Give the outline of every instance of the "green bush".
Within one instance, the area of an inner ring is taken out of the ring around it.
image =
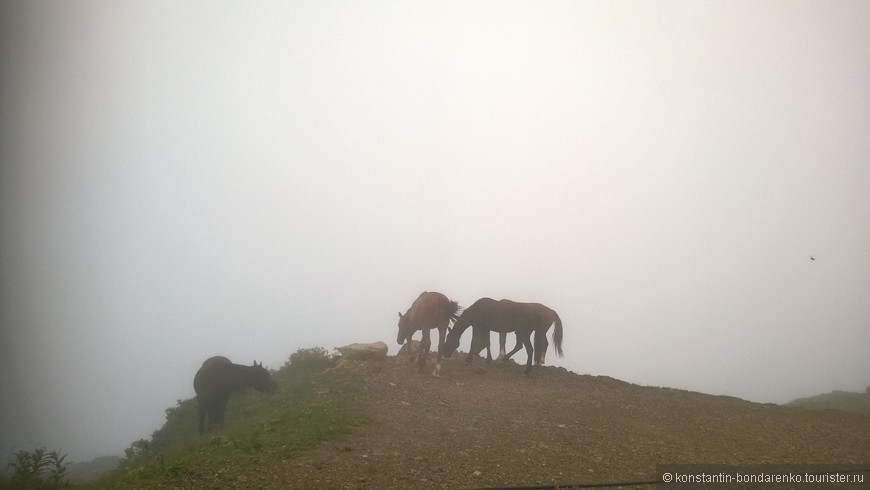
[[[133,442],[129,448],[125,449],[125,455],[124,462],[129,462],[149,457],[153,454],[151,441],[144,439],[140,439]]]
[[[334,365],[335,361],[334,357],[329,355],[327,351],[319,346],[312,348],[303,348],[290,355],[289,359],[285,366],[295,370],[308,371],[317,371],[324,370]]]
[[[40,446],[32,451],[20,450],[14,454],[7,470],[10,474],[8,481],[4,482],[9,488],[34,489],[51,489],[64,488],[69,486],[67,471],[66,454],[62,455],[58,450],[48,452]]]

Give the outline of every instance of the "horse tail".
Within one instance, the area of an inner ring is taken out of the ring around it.
[[[562,322],[558,314],[554,310],[553,312],[555,319],[555,325],[554,332],[552,337],[555,347],[557,353],[559,357],[563,357],[563,353],[561,345],[563,338],[563,333]]]

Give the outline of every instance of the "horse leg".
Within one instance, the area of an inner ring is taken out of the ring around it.
[[[501,359],[506,362],[517,352],[525,345],[521,340],[521,336],[519,332],[516,332],[516,344],[514,348]],[[506,332],[504,335],[506,336]],[[528,338],[528,336],[525,337]]]
[[[475,327],[473,327],[471,344],[468,355],[466,357],[466,364],[470,365],[474,357],[480,354],[484,347],[488,347],[488,339],[484,339],[484,331],[486,336],[488,336],[490,331]]]
[[[218,429],[223,428],[224,422],[224,418],[226,407],[229,398],[229,394],[227,396],[217,402],[215,406],[214,413],[214,421]]]
[[[544,366],[549,343],[547,339],[545,334],[542,339],[542,349],[540,355],[540,360],[539,364]]]
[[[506,357],[506,344],[507,332],[499,332],[499,355],[497,360],[504,360]]]
[[[413,346],[412,335],[413,337],[413,333],[409,334],[406,340],[407,352],[409,363],[413,364],[416,360],[414,355]]]
[[[531,370],[532,366],[533,354],[533,348],[531,340],[529,335],[525,335],[522,341],[527,353],[527,363],[523,375],[527,375]]]
[[[546,331],[537,331],[535,334],[535,365],[543,365],[545,362],[545,357],[548,349],[549,343],[546,337]]]
[[[424,369],[425,365],[431,345],[430,330],[429,328],[424,328],[422,331],[423,336],[421,342],[418,364],[418,372],[422,373]]]
[[[438,350],[437,355],[436,367],[432,374],[434,378],[435,377],[440,377],[442,354],[445,345],[445,341],[447,330],[447,325],[442,326],[438,326],[439,338]]]
[[[471,343],[468,354],[465,359],[465,365],[469,365],[472,363],[476,346],[480,343],[477,334],[477,330],[472,326],[472,336]]]
[[[198,398],[198,431],[201,436],[205,430],[205,421],[207,412],[206,407],[204,400]]]

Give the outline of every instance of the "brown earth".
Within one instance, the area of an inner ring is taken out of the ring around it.
[[[487,365],[479,358],[469,367],[461,358],[445,359],[440,379],[430,376],[432,362],[427,367],[427,374],[418,374],[402,356],[383,361],[349,362],[342,367],[365,373],[364,385],[355,396],[372,421],[359,427],[349,439],[328,443],[279,461],[262,461],[260,468],[250,468],[246,482],[257,487],[294,488],[456,488],[548,484],[566,486],[583,483],[650,480],[656,477],[656,464],[691,463],[747,464],[752,463],[870,463],[870,415],[833,411],[817,411],[748,402],[740,399],[664,388],[643,387],[602,376],[577,375],[559,367],[535,367],[529,376],[522,376],[523,367],[513,362]]]

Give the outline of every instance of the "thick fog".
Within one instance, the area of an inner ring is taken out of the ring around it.
[[[0,253],[0,336],[0,456],[35,443],[64,450],[76,460],[117,453],[162,425],[165,408],[193,395],[192,377],[203,360],[216,354],[277,369],[299,348],[384,340],[394,355],[397,318],[423,290],[440,291],[466,307],[482,296],[545,303],[564,321],[564,359],[549,353],[547,362],[580,373],[774,403],[837,389],[863,392],[870,377],[870,2],[859,1],[470,2],[226,2],[128,1],[10,2],[3,4],[0,128]]]

